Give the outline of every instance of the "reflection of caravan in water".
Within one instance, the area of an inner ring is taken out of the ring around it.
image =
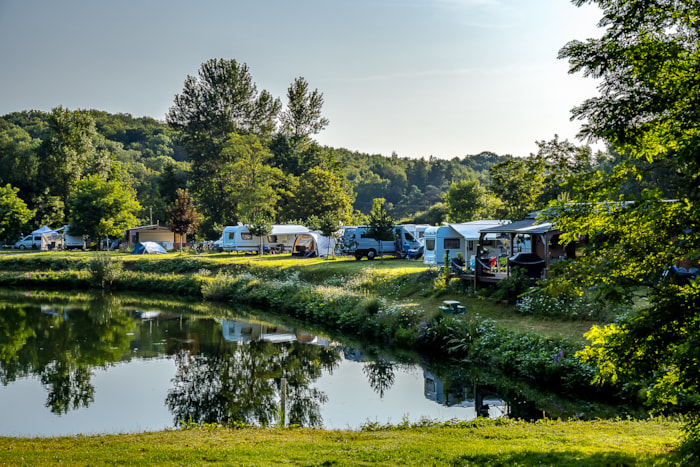
[[[326,343],[320,341],[317,336],[306,332],[297,330],[293,331],[276,325],[259,322],[247,321],[221,320],[222,331],[224,340],[232,342],[247,342],[261,340],[274,343],[289,342],[297,342],[313,344],[319,344]]]
[[[241,225],[237,226],[228,226],[223,229],[223,251],[229,252],[238,251],[257,251],[260,246],[260,237],[252,235],[247,226]],[[263,245],[264,249],[269,250],[273,249],[277,252],[288,251],[292,249],[296,236],[301,233],[309,232],[309,229],[300,225],[273,225],[270,234],[263,238]]]
[[[496,395],[485,391],[485,389],[475,384],[469,383],[468,385],[462,384],[458,381],[452,381],[446,382],[424,369],[424,394],[427,399],[449,407],[455,406],[469,408],[474,408],[476,416],[497,418],[508,415],[507,405],[505,401],[498,399]]]

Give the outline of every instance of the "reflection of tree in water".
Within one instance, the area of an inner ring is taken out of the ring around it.
[[[363,367],[363,372],[368,379],[370,386],[382,399],[386,391],[387,391],[392,387],[395,381],[395,364],[382,358],[379,358],[374,361],[366,362]]]
[[[29,375],[36,375],[48,391],[46,405],[53,413],[62,414],[69,410],[88,406],[94,399],[94,388],[90,381],[93,367],[104,367],[107,363],[120,360],[123,355],[128,353],[130,339],[127,335],[135,328],[135,323],[124,313],[116,313],[120,302],[106,298],[91,302],[86,309],[56,306],[44,310],[35,304],[4,305],[0,312],[0,380],[4,384]]]
[[[46,407],[50,408],[51,412],[57,414],[63,414],[72,409],[77,409],[81,407],[87,407],[90,403],[94,401],[94,387],[91,383],[91,369],[84,365],[76,365],[63,361],[56,361],[46,366],[41,374],[41,381],[43,385],[49,388],[49,392],[46,403]]]
[[[231,424],[238,422],[267,426],[276,422],[308,426],[320,426],[322,422],[319,406],[326,401],[326,395],[309,385],[321,375],[323,369],[332,370],[339,362],[340,352],[334,348],[297,343],[275,344],[264,341],[237,344],[231,353],[219,355],[195,355],[182,351],[176,358],[177,371],[171,389],[166,398],[166,404],[174,415],[175,422],[195,422]]]

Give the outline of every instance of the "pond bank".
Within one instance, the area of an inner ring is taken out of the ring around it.
[[[480,315],[484,301],[462,295],[434,297],[431,286],[438,273],[420,263],[408,261],[329,261],[292,258],[288,254],[264,258],[221,255],[171,255],[147,258],[124,255],[108,255],[55,253],[15,255],[0,258],[0,286],[69,289],[105,288],[128,291],[169,293],[214,301],[240,303],[289,315],[304,321],[394,346],[417,350],[444,358],[467,359],[497,368],[504,373],[553,390],[589,397],[596,391],[599,397],[610,398],[612,388],[593,388],[589,385],[595,370],[576,359],[574,354],[582,345],[580,341],[507,328]],[[459,315],[440,312],[437,306],[445,298],[458,298],[467,306],[467,313]]]

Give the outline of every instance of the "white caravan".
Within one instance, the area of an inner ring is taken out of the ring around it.
[[[460,252],[466,264],[470,264],[471,258],[477,256],[477,247],[481,230],[502,225],[510,222],[501,220],[480,220],[463,223],[429,227],[424,234],[424,263],[435,266],[445,265],[445,256],[448,251],[451,259],[457,257]],[[490,242],[495,239],[487,236],[486,240]]]
[[[238,226],[228,226],[223,229],[223,251],[229,252],[250,251],[258,251],[260,244],[260,237],[252,235],[247,226],[240,225]],[[309,228],[299,225],[273,225],[271,233],[263,238],[263,248],[267,250],[276,252],[291,251],[295,239],[298,234],[310,232]]]

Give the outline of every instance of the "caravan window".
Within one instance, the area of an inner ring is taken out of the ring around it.
[[[444,241],[444,249],[460,249],[460,240],[457,238],[445,238]]]
[[[405,231],[404,236],[405,241],[412,242],[416,242],[416,240],[414,236],[410,233]]]
[[[277,243],[277,235],[271,235],[267,236],[267,239],[269,243]]]
[[[435,247],[435,239],[431,238],[425,240],[425,249],[429,251],[433,251]]]
[[[251,233],[249,232],[242,232],[241,235],[241,239],[244,240],[252,240],[253,237]]]
[[[235,238],[235,232],[228,232],[228,239],[230,240],[234,240]]]
[[[474,251],[474,240],[469,240],[468,243],[468,250],[472,251],[473,249]]]

